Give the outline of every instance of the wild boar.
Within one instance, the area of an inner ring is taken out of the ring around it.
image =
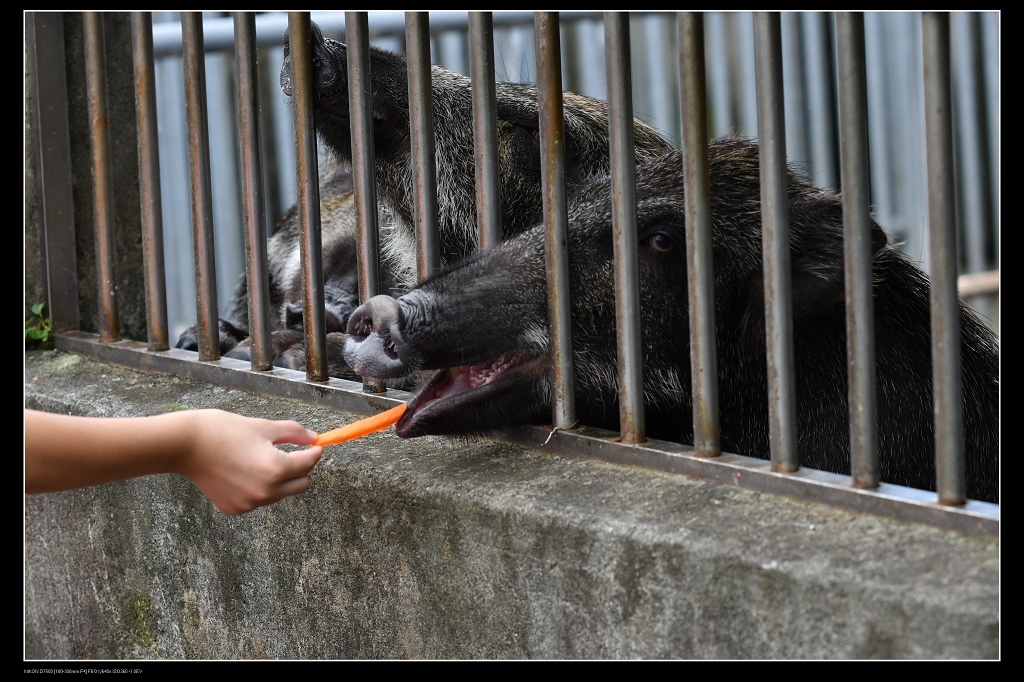
[[[407,56],[370,47],[370,61],[376,189],[380,208],[382,250],[398,274],[405,274],[406,291],[415,285],[414,213]],[[477,213],[474,158],[472,86],[470,78],[435,65],[431,67],[438,211],[442,265],[453,263],[474,251],[477,245]],[[502,229],[505,239],[539,223],[543,207],[542,203],[537,92],[535,85],[497,82],[495,88]],[[314,120],[319,140],[334,153],[342,166],[352,162],[348,85],[347,46],[324,36],[315,22],[311,27],[314,90]],[[608,108],[605,102],[566,91],[563,95],[566,173],[566,185],[571,187],[609,168]],[[637,164],[667,152],[671,146],[654,128],[634,119],[635,156]],[[286,35],[280,82],[285,95],[292,96],[290,45]]]
[[[370,47],[376,183],[385,292],[403,293],[416,285],[414,203],[406,55]],[[477,230],[471,78],[436,66],[431,67],[441,265],[453,264],[477,248]],[[502,229],[506,239],[542,220],[542,202],[537,91],[533,84],[495,83]],[[315,22],[311,27],[314,92],[314,122],[319,140],[333,153],[334,161],[346,172],[352,161],[346,45],[323,36]],[[570,188],[610,169],[607,103],[566,91],[563,95],[566,171],[566,184]],[[355,269],[355,216],[350,189],[339,193],[328,224],[324,218],[324,274],[329,310],[333,304],[340,324],[347,322],[348,303],[358,300]],[[301,270],[298,266],[298,225],[294,208],[284,218],[268,249],[271,274],[271,298],[283,306],[282,327],[302,329]],[[634,119],[635,156],[637,164],[670,151],[671,146],[654,128]],[[234,329],[239,335],[247,333],[244,282],[235,297]],[[286,35],[280,84],[285,95],[292,96],[290,46]],[[276,362],[299,370],[305,367],[301,343]],[[221,323],[221,350],[225,354],[240,340]],[[179,340],[179,347],[195,350],[198,346],[194,329]],[[328,350],[330,364],[341,368],[342,358],[333,358]],[[344,339],[328,339],[331,348]]]
[[[356,309],[349,320],[345,359],[361,375],[384,378],[435,369],[430,379],[416,392],[396,430],[400,436],[486,432],[517,423],[550,423],[549,348],[543,226],[537,226],[484,253],[473,255],[397,299],[379,295]],[[709,162],[721,443],[724,451],[768,459],[769,436],[758,149],[748,140],[727,137],[709,144]],[[842,213],[841,199],[789,171],[789,195],[798,453],[802,466],[848,474],[850,452]],[[646,427],[650,437],[690,444],[693,440],[682,158],[673,151],[637,168],[637,226]],[[928,276],[890,243],[882,228],[872,221],[880,475],[884,482],[934,490],[935,474]],[[610,180],[604,176],[580,188],[569,204],[570,301],[576,406],[581,423],[619,430]],[[965,306],[960,305],[967,493],[971,499],[997,501],[999,474],[999,347],[990,329]]]

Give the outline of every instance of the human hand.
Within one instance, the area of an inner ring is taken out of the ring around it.
[[[230,515],[245,513],[307,490],[311,484],[309,473],[322,456],[323,446],[316,446],[294,451],[283,451],[274,445],[285,443],[309,445],[318,435],[293,421],[279,421],[246,417],[219,410],[198,410],[181,413],[189,415],[189,421],[183,426],[192,430],[190,442],[176,472],[186,476],[207,496],[220,511]]]

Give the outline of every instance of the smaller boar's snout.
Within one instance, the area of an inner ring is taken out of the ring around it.
[[[349,319],[344,353],[346,361],[355,372],[361,375],[382,378],[397,378],[405,375],[409,369],[402,355],[401,329],[403,321],[402,312],[396,299],[385,295],[378,295],[368,300],[354,311]]]

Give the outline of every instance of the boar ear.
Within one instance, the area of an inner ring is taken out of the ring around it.
[[[835,198],[818,207],[822,211],[809,215],[812,220],[791,226],[791,252],[792,286],[795,321],[824,314],[829,315],[838,310],[845,315],[845,266],[844,243],[841,202]],[[871,258],[874,263],[888,244],[887,235],[875,221],[870,220]]]
[[[791,283],[794,325],[800,326],[824,317],[842,322],[845,315],[845,268],[841,204],[837,201],[828,201],[812,207],[792,206],[790,233]],[[746,334],[764,334],[764,298],[763,271],[759,270],[747,285],[748,298],[744,307],[744,326]],[[870,226],[872,260],[875,261],[888,245],[887,235],[873,219]]]

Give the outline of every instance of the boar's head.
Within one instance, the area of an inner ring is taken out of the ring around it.
[[[396,431],[403,436],[484,432],[515,424],[550,422],[549,338],[544,258],[545,228],[539,225],[487,252],[475,254],[398,299],[375,297],[356,310],[349,321],[345,360],[360,374],[388,379],[430,369],[434,371],[414,396]],[[711,143],[709,153],[715,329],[717,337],[720,425],[723,451],[768,458],[768,410],[759,165],[756,145],[743,139],[727,138]],[[841,473],[850,473],[842,209],[841,199],[789,173],[789,202],[794,360],[799,458],[803,466]],[[651,437],[691,444],[693,435],[682,158],[677,151],[637,167],[637,234],[646,431]],[[888,243],[884,231],[872,221],[880,464],[882,481],[935,489],[928,277]],[[618,420],[611,188],[607,176],[580,187],[568,204],[571,320],[576,406],[581,423],[617,431]],[[965,421],[968,456],[968,495],[975,499],[996,500],[998,487],[998,352],[992,333],[965,307],[961,309]]]

